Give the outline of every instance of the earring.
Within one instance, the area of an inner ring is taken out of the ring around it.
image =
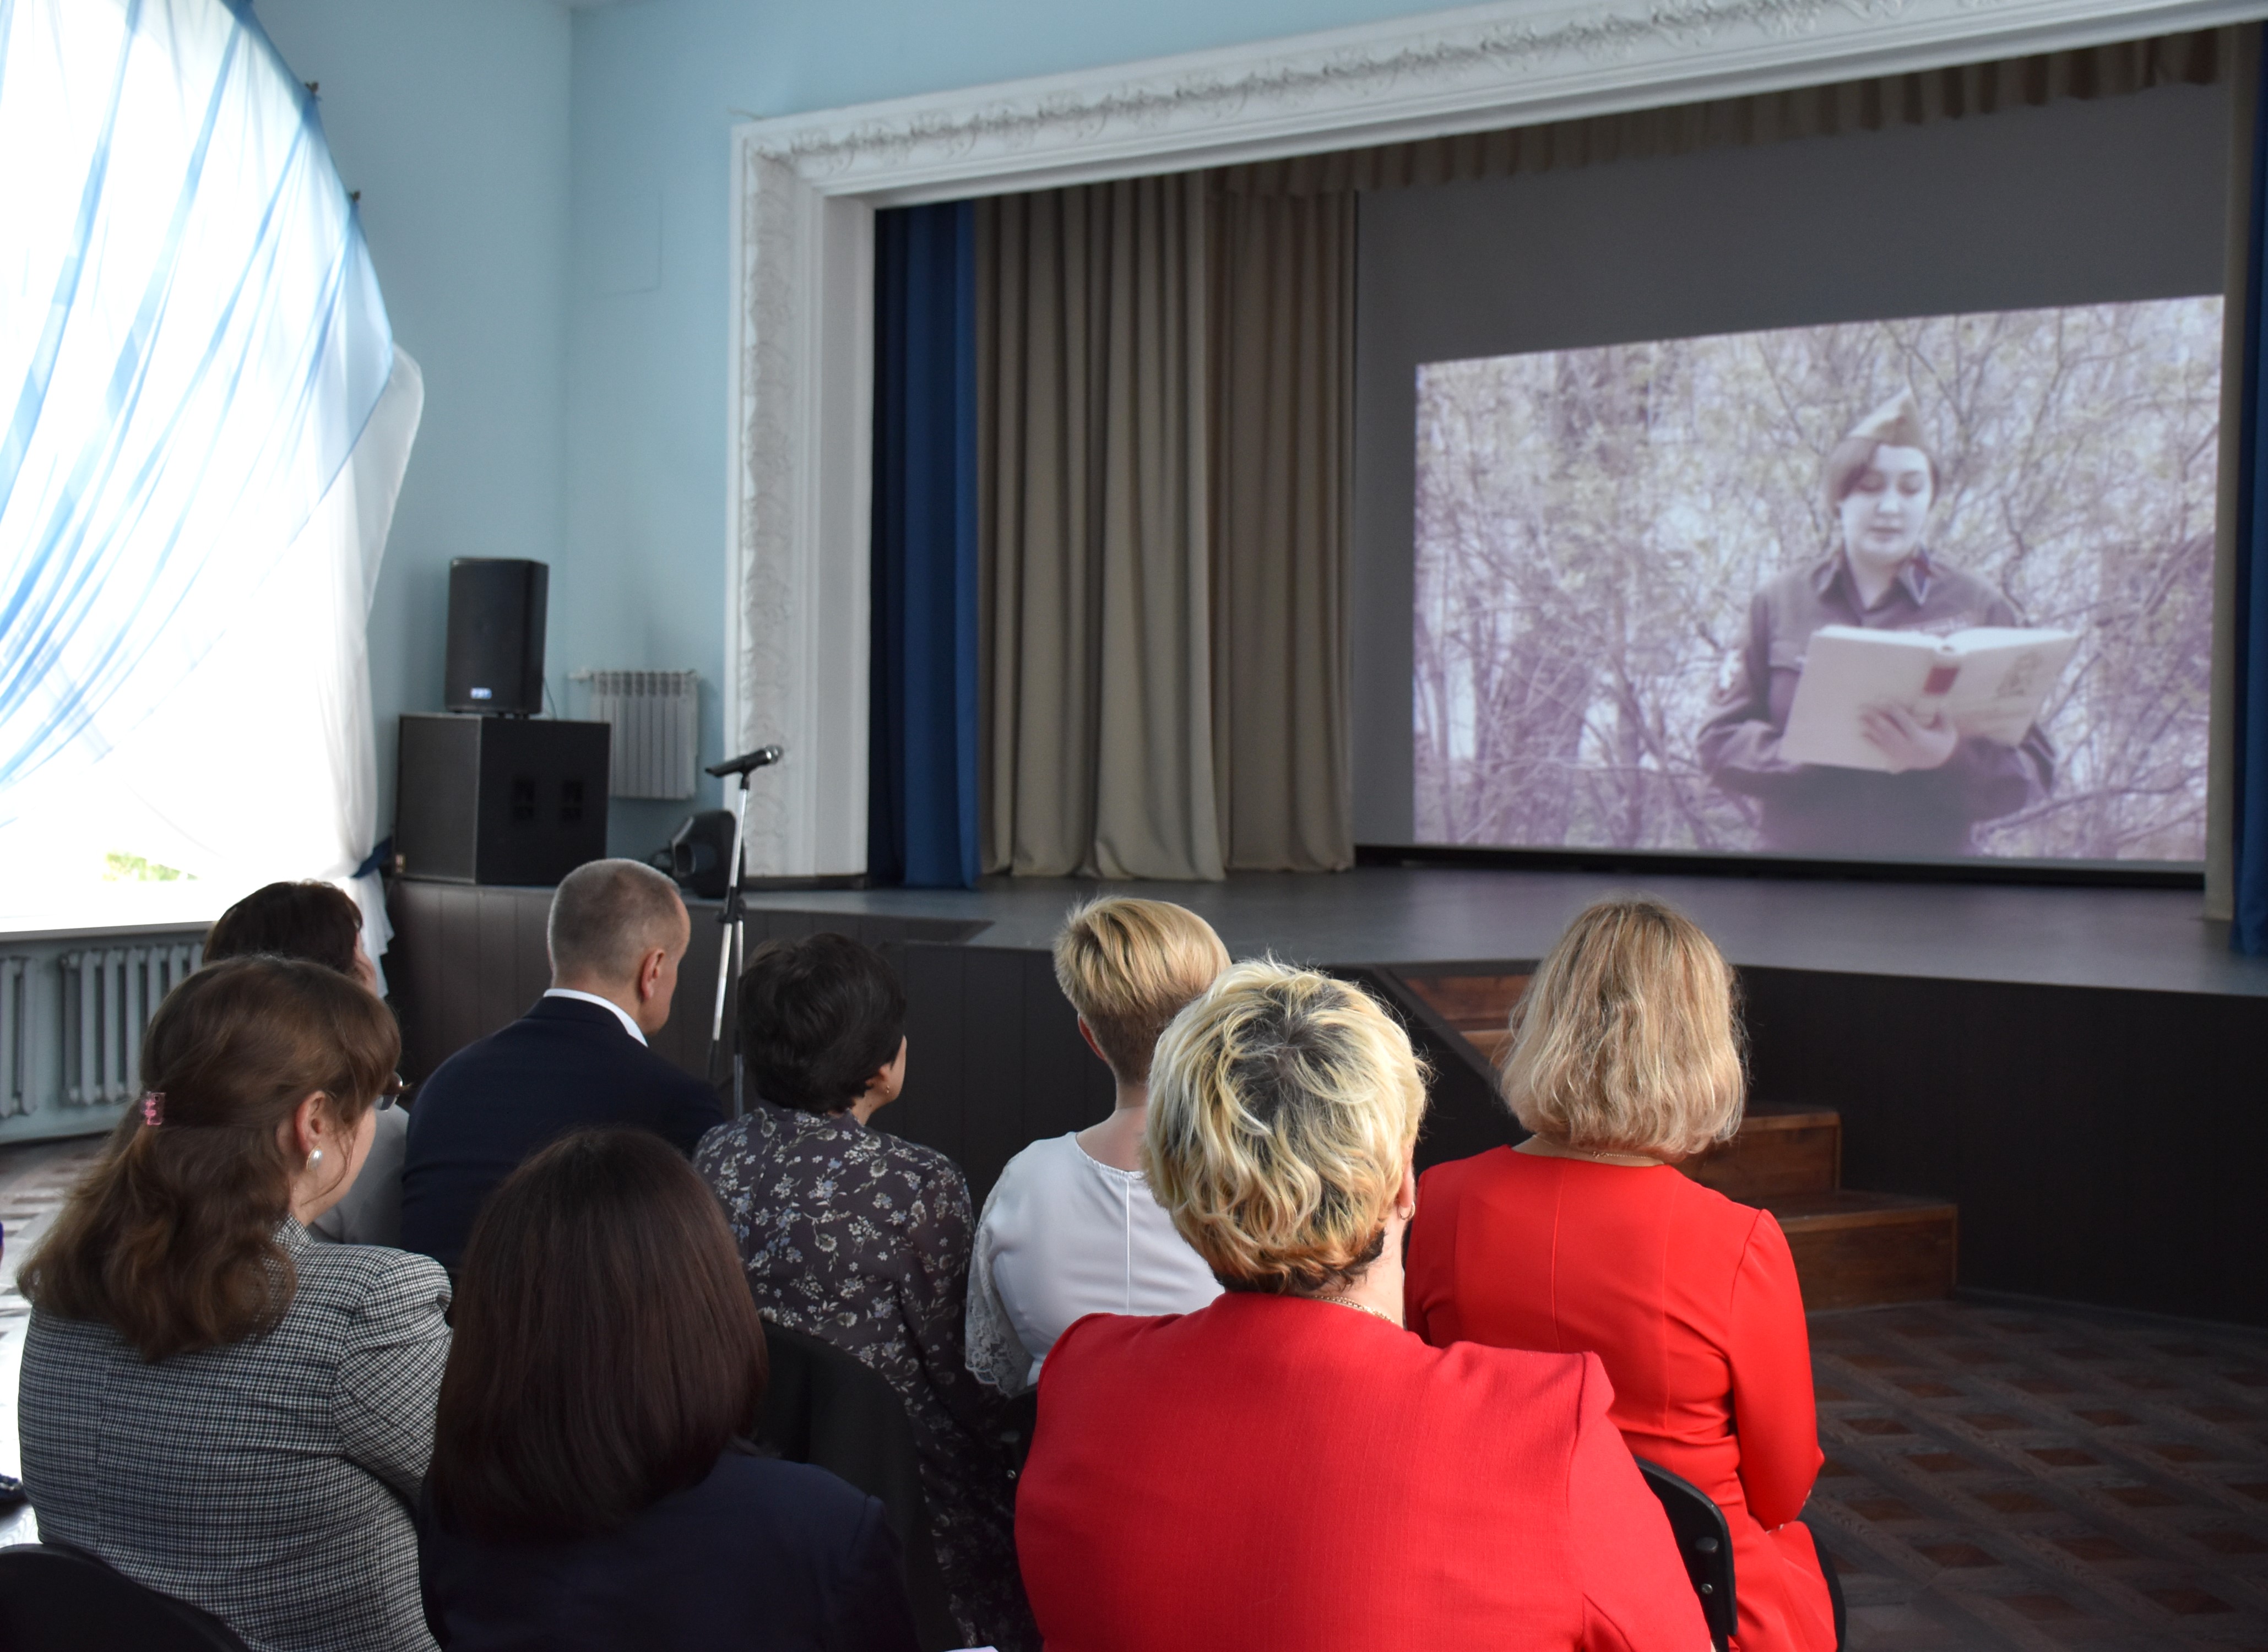
[[[311,1151],[308,1156],[307,1164],[311,1168],[320,1164],[323,1157],[323,1150],[319,1148]]]

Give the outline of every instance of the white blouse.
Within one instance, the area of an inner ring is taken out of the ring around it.
[[[975,1239],[969,1274],[966,1326],[966,1360],[971,1373],[1006,1395],[1020,1394],[1035,1384],[1042,1361],[1058,1336],[1075,1320],[1093,1311],[1145,1316],[1185,1313],[1204,1307],[1221,1293],[1207,1266],[1177,1233],[1138,1171],[1123,1171],[1100,1163],[1080,1148],[1074,1133],[1035,1142],[1010,1161],[987,1198]]]

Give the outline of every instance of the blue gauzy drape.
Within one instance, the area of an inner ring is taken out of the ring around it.
[[[2268,477],[2268,418],[2263,417],[2264,352],[2268,352],[2268,289],[2264,283],[2264,254],[2268,253],[2268,55],[2263,55],[2261,100],[2256,106],[2245,302],[2240,323],[2245,328],[2236,540],[2235,617],[2235,767],[2232,789],[2235,917],[2230,941],[2235,951],[2257,955],[2268,953],[2268,509],[2264,509],[2262,481]]]
[[[974,204],[959,202],[882,211],[876,217],[877,378],[872,567],[873,642],[868,874],[873,880],[929,887],[974,887],[978,873],[978,774],[977,488]]]
[[[69,750],[92,755],[141,721],[198,664],[248,592],[271,572],[347,460],[393,370],[392,336],[354,211],[330,162],[308,90],[291,76],[241,0],[0,0],[0,793]]]

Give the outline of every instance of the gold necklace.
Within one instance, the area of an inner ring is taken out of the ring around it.
[[[1313,1299],[1351,1308],[1377,1318],[1398,1330],[1408,1329],[1403,1321],[1382,1311],[1344,1296],[1325,1296]]]

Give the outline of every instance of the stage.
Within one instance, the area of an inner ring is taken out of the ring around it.
[[[1435,1073],[1421,1165],[1481,1150],[1516,1135],[1468,1046],[1405,988],[1403,977],[1497,965],[1516,973],[1546,951],[1570,914],[1602,892],[1642,888],[1675,901],[1705,927],[1739,969],[1754,1099],[1762,1104],[1835,1110],[1841,1118],[1841,1186],[1957,1203],[1959,1282],[1979,1290],[2268,1325],[2268,1213],[2257,1168],[2268,1158],[2268,961],[2233,956],[2192,891],[1595,875],[1557,871],[1370,868],[1336,875],[1245,875],[1216,885],[992,879],[976,891],[766,891],[750,895],[748,943],[834,929],[883,947],[907,986],[909,1080],[884,1127],[952,1155],[980,1202],[1007,1159],[1030,1142],[1091,1122],[1108,1110],[1111,1087],[1055,983],[1048,948],[1068,906],[1099,888],[1180,901],[1208,916],[1236,957],[1266,953],[1348,973],[1393,1002]],[[393,885],[395,945],[387,960],[411,1077],[523,1011],[545,985],[545,891],[401,881]],[[718,931],[715,903],[697,901],[674,1013],[655,1046],[692,1071],[705,1070]]]
[[[1374,867],[1331,875],[1241,874],[1219,883],[1103,884],[1094,880],[987,878],[977,890],[776,891],[750,895],[751,905],[777,911],[985,925],[968,938],[982,946],[1046,949],[1071,902],[1091,892],[1124,892],[1176,901],[1205,915],[1237,958],[1268,951],[1287,960],[1329,966],[1537,959],[1580,907],[1606,892],[1643,890],[1674,902],[1705,927],[1732,962],[1744,967],[1953,980],[2268,997],[2268,958],[2241,958],[2228,951],[2226,925],[2205,921],[2197,891],[1874,882],[1780,881],[1754,877],[1628,877],[1573,872]]]

